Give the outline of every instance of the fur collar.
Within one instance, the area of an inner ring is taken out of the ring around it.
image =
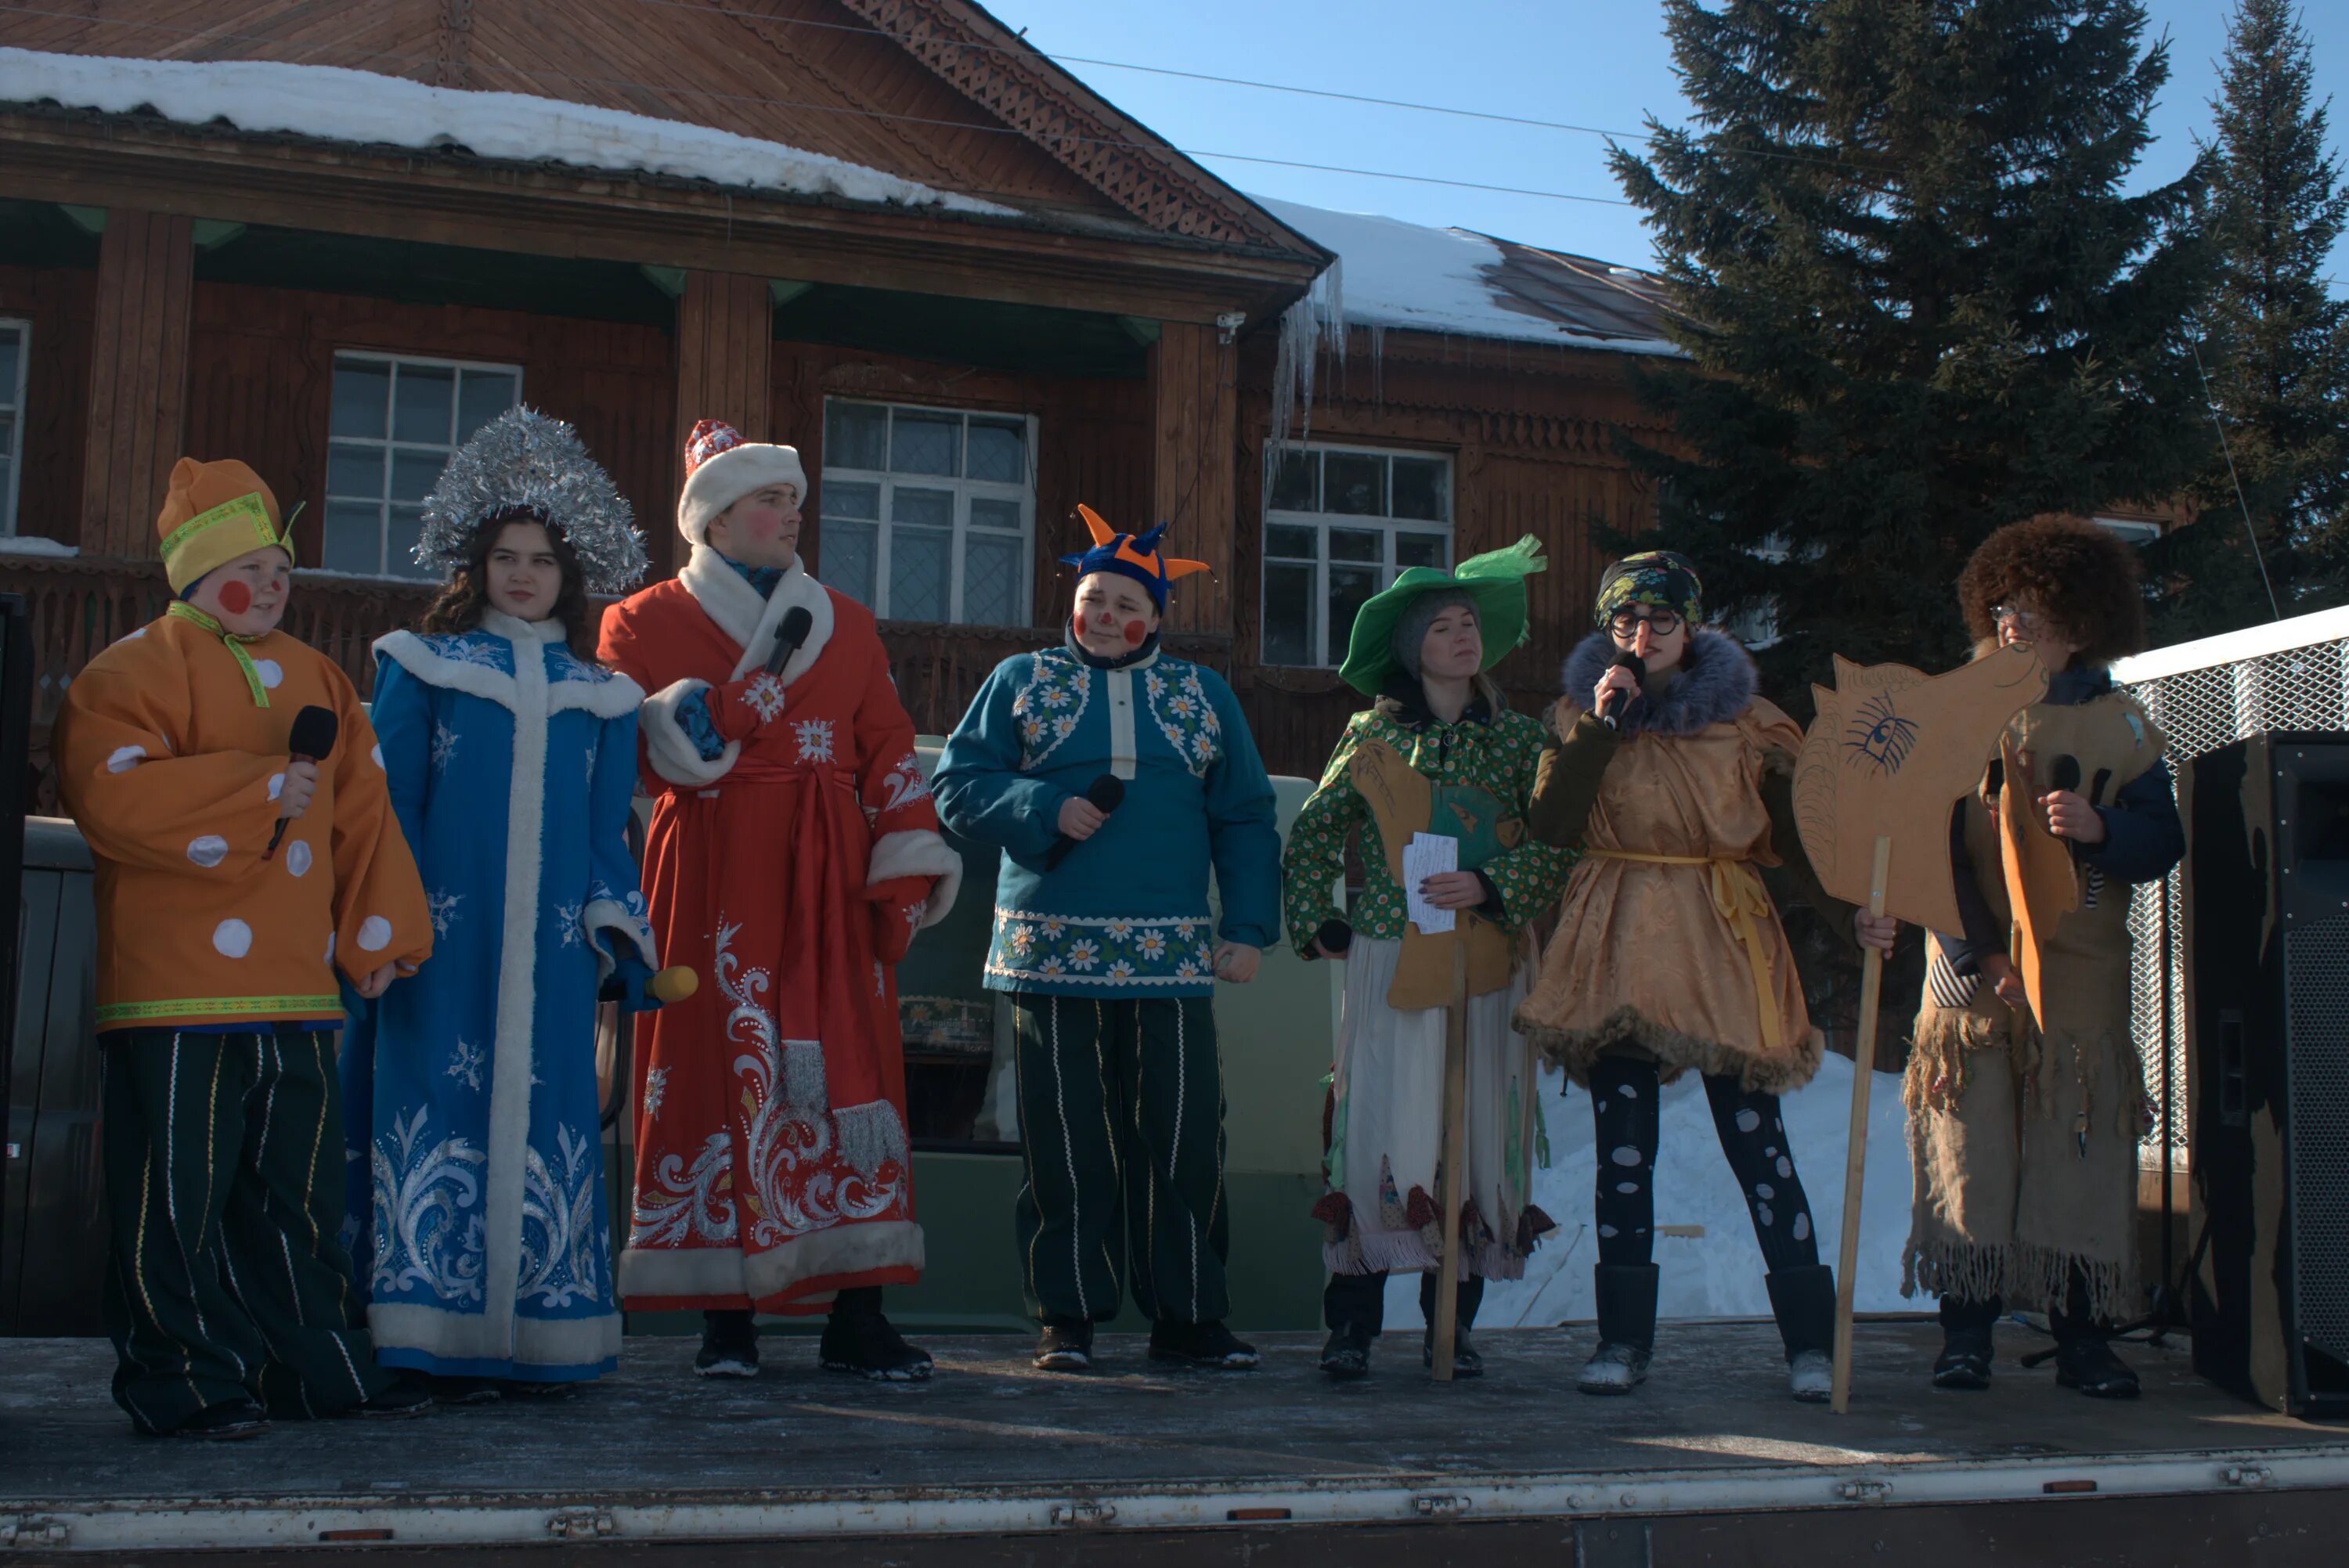
[[[1647,732],[1678,736],[1692,735],[1712,725],[1733,719],[1750,705],[1757,694],[1757,673],[1746,650],[1722,632],[1696,629],[1677,676],[1656,700],[1642,696],[1629,704],[1620,724],[1625,733]],[[1603,630],[1588,635],[1568,656],[1560,673],[1566,699],[1578,708],[1588,708],[1592,689],[1616,656],[1611,637]]]
[[[830,593],[806,572],[803,562],[796,561],[765,598],[721,556],[708,545],[697,542],[678,578],[705,613],[745,651],[729,679],[736,679],[764,664],[783,615],[792,607],[807,608],[813,623],[807,639],[787,664],[781,679],[787,687],[817,661],[833,631],[834,614]]]

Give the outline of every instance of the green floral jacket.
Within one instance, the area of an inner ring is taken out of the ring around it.
[[[1348,765],[1360,746],[1383,740],[1434,784],[1483,789],[1519,816],[1526,812],[1545,738],[1541,725],[1530,717],[1506,710],[1489,718],[1480,698],[1453,725],[1396,698],[1385,697],[1352,717],[1316,789],[1301,809],[1288,834],[1283,855],[1284,915],[1291,945],[1307,955],[1322,923],[1341,917],[1359,934],[1396,941],[1404,935],[1407,900],[1388,869],[1368,804],[1351,785]],[[1528,839],[1479,866],[1502,897],[1505,925],[1512,932],[1546,912],[1557,899],[1578,852]],[[1361,857],[1367,879],[1359,900],[1341,915],[1334,892],[1344,872],[1348,840],[1359,828],[1366,834]]]

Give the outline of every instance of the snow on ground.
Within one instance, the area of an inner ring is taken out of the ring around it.
[[[909,181],[843,160],[692,124],[512,93],[448,89],[355,69],[262,61],[166,61],[86,56],[0,47],[0,102],[53,101],[67,107],[125,114],[146,107],[180,124],[201,125],[222,119],[245,131],[290,133],[345,142],[428,149],[459,145],[483,159],[564,164],[708,180],[720,184],[1007,216],[1012,209]]]
[[[34,555],[55,557],[72,557],[78,554],[78,547],[45,537],[26,535],[0,535],[0,554]]]
[[[1692,1072],[1663,1090],[1656,1181],[1658,1226],[1702,1226],[1702,1237],[1657,1236],[1655,1258],[1661,1266],[1660,1315],[1668,1318],[1769,1315],[1763,1267],[1745,1202],[1721,1151],[1700,1078]],[[1591,1111],[1588,1092],[1546,1072],[1542,1105],[1551,1147],[1552,1166],[1536,1171],[1534,1199],[1561,1227],[1536,1251],[1524,1279],[1490,1285],[1477,1321],[1483,1326],[1535,1326],[1592,1319],[1596,1242],[1591,1216],[1595,1158]],[[1899,1295],[1899,1266],[1909,1222],[1910,1178],[1899,1075],[1877,1072],[1872,1078],[1856,1308],[1861,1311],[1930,1311],[1931,1298]],[[1812,1209],[1821,1260],[1833,1266],[1838,1256],[1853,1063],[1829,1052],[1810,1085],[1781,1099],[1787,1139]],[[1391,1329],[1419,1325],[1416,1275],[1396,1275],[1388,1285],[1387,1318]]]
[[[1375,215],[1342,212],[1255,195],[1257,204],[1340,257],[1342,273],[1342,314],[1344,324],[1546,343],[1594,345],[1618,352],[1671,354],[1679,351],[1667,342],[1596,336],[1511,305],[1487,282],[1487,270],[1503,264],[1503,253],[1489,239],[1464,230],[1433,228]]]

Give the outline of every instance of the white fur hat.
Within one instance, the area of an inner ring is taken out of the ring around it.
[[[702,543],[709,521],[748,494],[774,484],[790,484],[802,502],[807,499],[808,484],[799,455],[793,446],[748,442],[733,428],[720,421],[702,419],[694,428],[686,448],[687,480],[678,505],[678,531],[691,543]]]

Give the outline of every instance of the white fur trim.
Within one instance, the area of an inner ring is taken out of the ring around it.
[[[773,484],[793,485],[796,501],[805,502],[810,490],[797,449],[788,445],[746,442],[706,459],[689,475],[678,503],[678,524],[680,533],[698,548],[703,545],[708,521],[743,497]]]
[[[740,752],[740,742],[729,741],[718,759],[704,758],[683,727],[679,714],[685,701],[710,688],[709,682],[690,678],[675,683],[644,698],[641,731],[646,742],[647,761],[655,773],[669,782],[688,787],[703,787],[716,783],[730,770]]]
[[[621,1347],[621,1320],[616,1311],[584,1318],[545,1319],[524,1315],[514,1318],[509,1333],[492,1334],[485,1312],[456,1311],[413,1303],[376,1303],[367,1307],[368,1327],[378,1346],[416,1349],[442,1358],[510,1361],[520,1367],[590,1367],[617,1355]]]
[[[962,861],[937,832],[927,830],[905,830],[886,834],[874,843],[868,863],[868,887],[900,877],[922,875],[935,879],[922,925],[925,929],[943,921],[953,906],[962,880]]]
[[[636,954],[647,967],[657,971],[660,966],[648,925],[641,919],[628,913],[623,905],[614,900],[595,900],[585,904],[579,919],[598,964],[598,985],[608,979],[616,966],[615,960],[595,938],[597,933],[609,930],[636,948]]]
[[[748,1256],[735,1245],[670,1249],[629,1246],[618,1262],[619,1290],[623,1299],[747,1296],[755,1301],[771,1298],[804,1279],[902,1266],[920,1270],[925,1264],[925,1239],[920,1224],[908,1221],[875,1221],[836,1225],[801,1236],[775,1248]],[[795,1298],[793,1305],[813,1305],[830,1299],[825,1294]]]
[[[515,642],[514,717],[496,1006],[492,1055],[486,1160],[483,1174],[485,1237],[483,1336],[490,1344],[510,1343],[514,1331],[533,1086],[538,934],[542,912],[541,887],[549,695],[542,641]]]
[[[419,634],[402,629],[379,637],[372,646],[378,658],[389,658],[419,680],[440,688],[463,691],[517,712],[516,680],[503,672],[436,653]],[[645,699],[641,687],[626,676],[614,674],[606,680],[568,678],[550,685],[548,712],[579,708],[600,717],[616,717],[636,710]],[[533,655],[543,672],[544,645],[559,640],[563,630],[555,622],[525,623],[494,611],[487,611],[481,628],[512,643],[518,670]]]
[[[787,687],[819,659],[834,628],[834,614],[830,593],[796,560],[765,601],[726,560],[706,545],[696,544],[678,578],[704,612],[744,650],[728,678],[736,680],[763,665],[772,649],[774,634],[784,614],[794,606],[808,610],[812,622],[809,636],[786,665],[781,677]]]
[[[418,634],[401,629],[379,637],[372,646],[378,659],[389,658],[419,681],[439,688],[466,692],[514,711],[517,707],[515,676],[499,670],[450,658],[433,650]]]

